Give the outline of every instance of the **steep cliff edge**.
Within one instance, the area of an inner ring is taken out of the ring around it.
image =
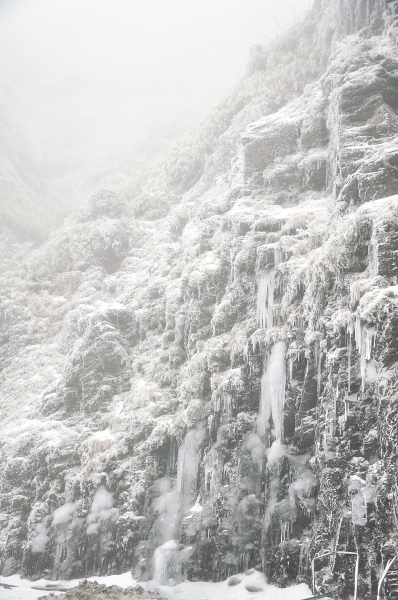
[[[311,562],[315,558],[316,589],[353,595],[355,560],[359,557],[359,597],[373,596],[386,563],[398,553],[397,476],[398,194],[398,55],[396,43],[398,1],[356,0],[318,0],[307,18],[252,61],[246,77],[197,134],[137,190],[122,189],[119,195],[104,191],[98,193],[17,271],[3,277],[0,310],[2,420],[0,498],[2,573],[67,578],[132,569],[136,576],[171,585],[183,578],[220,580],[253,567],[264,571],[270,583],[311,582]],[[383,585],[394,591],[398,575],[392,566]]]

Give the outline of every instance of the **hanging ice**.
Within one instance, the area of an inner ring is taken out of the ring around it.
[[[261,385],[260,408],[258,420],[258,430],[260,435],[264,436],[269,427],[269,423],[271,416],[273,421],[275,438],[283,444],[284,418],[285,384],[286,375],[285,370],[286,344],[283,340],[273,346],[267,366],[261,380]]]
[[[196,428],[188,431],[178,451],[177,470],[177,489],[180,494],[184,509],[188,504],[190,507],[197,496],[197,478],[199,463],[199,447],[205,434],[204,426],[201,422]]]
[[[263,272],[258,281],[257,306],[257,318],[259,326],[263,329],[273,327],[273,316],[274,295],[277,279],[277,273],[274,268],[271,271]]]
[[[158,516],[155,522],[155,525],[159,539],[162,543],[172,540],[176,536],[179,519],[179,514],[180,496],[176,488],[172,488],[170,478],[166,477],[157,481],[153,486],[154,492],[155,490],[160,494],[155,500],[153,504],[153,508]]]
[[[317,372],[317,396],[321,395],[320,394],[321,384],[321,371],[322,357],[320,345],[321,344],[317,343],[315,345],[315,361]]]
[[[361,388],[363,392],[365,388],[367,363],[371,358],[372,347],[374,349],[377,332],[376,327],[367,327],[363,325],[358,316],[355,325],[355,333],[356,347],[361,357],[361,379],[362,383]]]
[[[347,357],[348,365],[347,364],[348,371],[348,394],[350,394],[351,384],[351,367],[352,345],[352,337],[354,330],[353,324],[350,324],[347,328],[347,333],[348,355],[348,359]]]
[[[279,247],[276,247],[274,250],[274,263],[275,267],[276,267],[284,262],[285,258],[285,256],[283,248]]]
[[[179,579],[180,574],[178,562],[177,560],[178,544],[176,540],[170,540],[160,546],[156,549],[153,556],[153,577],[156,582],[162,585],[174,585]]]
[[[378,274],[379,270],[378,245],[378,243],[377,239],[373,238],[372,241],[369,254],[370,254],[369,266],[371,275],[375,278]]]
[[[207,493],[214,494],[217,490],[220,483],[222,465],[219,458],[219,455],[216,448],[212,447],[205,457],[204,461],[205,475],[205,486]]]
[[[181,573],[181,565],[178,560],[178,545],[179,531],[183,515],[190,511],[196,499],[195,510],[198,510],[197,479],[199,464],[199,448],[205,434],[204,423],[200,422],[195,428],[188,431],[178,451],[177,468],[177,479],[175,487],[171,490],[167,483],[167,477],[158,482],[161,495],[155,500],[154,507],[159,514],[156,527],[161,536],[163,544],[157,547],[153,555],[153,577],[159,584],[175,585],[179,581]]]
[[[279,273],[276,268],[284,261],[284,250],[278,246],[273,249],[274,255],[274,267],[270,270],[261,272],[258,281],[257,304],[257,318],[259,326],[263,329],[273,327],[274,313],[273,309],[274,305],[274,295],[277,285],[279,285]]]

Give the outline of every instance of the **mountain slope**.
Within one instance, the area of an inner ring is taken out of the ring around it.
[[[1,545],[3,572],[64,578],[132,569],[136,575],[170,584],[183,578],[220,580],[250,568],[261,569],[274,583],[311,582],[311,561],[321,554],[333,553],[315,563],[317,589],[333,589],[342,595],[353,594],[355,556],[335,552],[359,553],[360,597],[374,593],[385,564],[396,552],[398,529],[396,518],[396,380],[398,169],[398,60],[395,23],[396,1],[317,1],[305,20],[270,46],[232,94],[210,117],[200,132],[180,148],[136,190],[125,185],[118,195],[101,190],[17,270],[4,275],[1,300],[2,404]],[[389,575],[385,586],[394,587],[394,577]]]

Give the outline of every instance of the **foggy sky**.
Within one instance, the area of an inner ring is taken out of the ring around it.
[[[0,61],[1,99],[9,114],[27,134],[36,153],[40,155],[46,176],[51,179],[63,178],[84,171],[84,176],[107,165],[112,170],[123,162],[128,163],[148,139],[159,137],[167,140],[196,125],[227,92],[244,72],[250,46],[257,43],[266,43],[296,19],[311,4],[311,0],[290,0],[278,2],[271,0],[0,0]]]

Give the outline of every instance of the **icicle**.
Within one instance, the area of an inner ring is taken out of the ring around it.
[[[339,521],[339,523],[336,532],[334,547],[334,553],[331,558],[331,572],[333,573],[334,571],[336,558],[336,554],[338,546],[341,530],[342,525],[344,517],[344,515],[342,515]]]
[[[281,526],[281,541],[282,543],[289,540],[289,528],[290,522],[288,521],[282,521]]]
[[[355,335],[356,347],[360,354],[361,353],[362,347],[362,342],[363,326],[358,316],[356,317],[355,326]]]
[[[285,370],[286,342],[280,341],[273,346],[267,366],[261,380],[261,387],[260,408],[258,420],[258,430],[260,435],[264,436],[269,426],[269,421],[272,416],[274,427],[274,432],[275,438],[283,444],[284,418],[285,382]]]
[[[333,424],[333,433],[334,435],[336,431],[337,421],[337,405],[339,393],[338,383],[337,385],[336,392],[334,396],[334,405]]]
[[[223,411],[227,420],[231,417],[232,413],[232,398],[230,394],[226,394],[223,405]]]
[[[374,348],[377,333],[377,329],[374,327],[366,328],[361,322],[357,315],[355,326],[355,330],[356,346],[361,358],[360,362],[361,378],[361,389],[363,393],[365,388],[366,378],[367,363],[371,358],[372,349]]]
[[[365,328],[366,333],[365,342],[365,350],[366,360],[370,360],[371,358],[371,352],[375,345],[376,338],[377,334],[377,329],[373,327],[374,328]]]
[[[274,250],[274,268],[260,274],[258,282],[257,305],[257,318],[259,325],[262,329],[271,328],[273,324],[274,315],[273,311],[275,290],[279,282],[279,272],[276,270],[279,265],[284,262],[284,252],[282,248],[277,247]]]
[[[284,252],[282,248],[278,247],[274,249],[274,262],[275,268],[284,262]]]
[[[173,585],[181,579],[181,566],[178,560],[178,543],[175,538],[179,538],[179,528],[182,515],[192,512],[192,505],[196,499],[195,510],[198,510],[199,497],[197,495],[197,477],[199,465],[199,448],[205,434],[204,422],[200,422],[195,428],[188,431],[178,451],[177,466],[177,479],[176,486],[172,489],[166,487],[163,493],[155,501],[154,505],[161,514],[156,523],[158,533],[160,533],[164,543],[156,548],[153,555],[153,577],[159,584]],[[164,480],[158,480],[163,482],[164,487]]]
[[[317,393],[318,397],[320,395],[321,385],[321,352],[319,352],[319,358],[317,368]]]
[[[291,382],[293,379],[293,370],[294,360],[293,356],[290,356],[289,359],[289,381]]]
[[[319,398],[321,386],[321,372],[322,356],[319,343],[316,343],[314,353],[315,351],[315,362],[317,370],[317,395]]]
[[[247,340],[243,345],[243,356],[246,363],[250,362],[249,361],[249,340]]]
[[[273,325],[273,316],[274,294],[277,281],[277,273],[274,268],[272,270],[261,274],[258,282],[257,305],[257,318],[259,325],[262,329],[271,328]]]
[[[348,373],[348,394],[350,393],[351,383],[351,368],[352,346],[352,337],[354,329],[352,324],[347,327],[348,345],[348,367],[347,365]]]
[[[369,267],[370,265],[370,272],[373,277],[377,276],[379,272],[378,246],[378,243],[376,239],[373,239],[371,245]]]
[[[220,394],[217,390],[214,395],[214,398],[213,409],[215,413],[219,413],[221,405]]]
[[[223,421],[229,421],[232,415],[233,407],[233,400],[231,394],[230,394],[217,390],[213,394],[213,409],[215,414],[220,414]]]
[[[299,574],[305,576],[307,572],[310,565],[310,559],[311,539],[307,537],[303,537],[300,549],[299,566]]]
[[[324,447],[327,448],[328,439],[333,438],[335,434],[335,409],[333,405],[333,408],[328,407],[326,408],[325,421],[324,436],[323,434]]]
[[[158,583],[164,585],[169,585],[174,583],[179,580],[178,566],[177,561],[178,544],[176,540],[169,540],[161,546],[157,547],[153,556],[153,564],[154,568],[153,579]]]
[[[222,464],[220,461],[219,456],[217,450],[213,446],[206,456],[204,460],[205,482],[205,486],[206,492],[212,495],[217,491],[221,479],[220,474],[223,468]]]
[[[326,407],[325,422],[325,426],[323,436],[323,442],[324,448],[327,448],[327,430],[328,414],[328,410]]]
[[[178,451],[177,468],[177,490],[183,497],[187,496],[188,504],[191,500],[192,495],[196,497],[197,476],[199,464],[199,448],[204,436],[204,428],[202,424],[198,424],[197,428],[188,431]]]
[[[329,438],[332,438],[334,435],[334,413],[332,410],[332,414],[331,417],[329,412],[328,430],[328,434]]]

